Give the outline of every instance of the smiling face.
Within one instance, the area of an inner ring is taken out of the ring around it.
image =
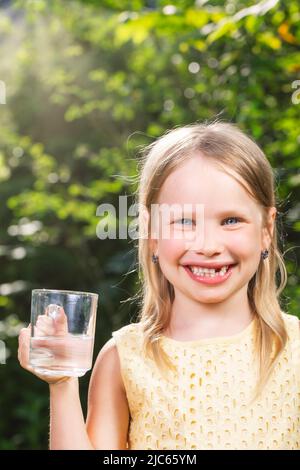
[[[219,169],[200,154],[196,154],[170,174],[162,186],[157,204],[171,206],[175,204],[185,208],[179,217],[171,214],[169,221],[162,221],[169,225],[170,232],[167,238],[160,236],[151,242],[152,251],[159,256],[159,265],[164,275],[173,286],[176,295],[199,303],[220,303],[241,292],[245,301],[249,281],[257,271],[261,256],[261,251],[269,247],[271,241],[266,230],[262,228],[262,211],[257,203],[236,179]],[[204,276],[198,271],[193,275],[186,265],[213,265],[234,264],[230,274],[214,280],[213,273]],[[203,208],[203,215],[200,219],[200,229],[192,210],[186,210],[187,206]],[[272,234],[276,208],[271,208],[269,214],[269,228]]]

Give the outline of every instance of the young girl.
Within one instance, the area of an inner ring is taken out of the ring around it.
[[[279,296],[286,283],[286,269],[277,245],[276,210],[273,173],[267,158],[257,145],[233,124],[214,123],[206,125],[196,124],[171,130],[147,148],[141,171],[138,202],[143,209],[140,213],[140,227],[147,236],[139,236],[139,264],[142,283],[142,303],[139,320],[116,331],[100,352],[94,367],[90,383],[87,421],[85,425],[80,402],[77,379],[64,377],[56,380],[41,375],[50,385],[50,449],[300,449],[300,340],[299,319],[280,310]],[[28,327],[20,332],[19,359],[22,366],[33,372],[28,365],[29,333]],[[153,216],[152,207],[171,207],[167,217]],[[280,285],[276,286],[276,274],[280,271]],[[168,236],[162,236],[162,229],[168,229]]]

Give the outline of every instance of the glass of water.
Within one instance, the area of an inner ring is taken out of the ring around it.
[[[98,295],[94,293],[58,290],[36,289],[32,291],[31,310],[31,331],[29,363],[37,373],[53,376],[83,376],[92,366],[97,306],[98,302]]]

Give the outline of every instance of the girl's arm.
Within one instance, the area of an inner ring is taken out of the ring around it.
[[[125,392],[120,372],[119,358],[113,337],[102,349],[99,354],[93,370],[89,388],[88,411],[87,423],[85,424],[80,401],[78,379],[72,379],[65,382],[50,385],[50,449],[84,449],[88,450],[99,449],[126,449],[129,418],[129,411]]]
[[[49,446],[50,450],[93,450],[93,447],[87,434],[79,396],[79,387],[78,378],[73,377],[61,383],[49,384],[50,392],[50,433]]]
[[[91,442],[95,449],[127,449],[127,442],[130,414],[125,390],[121,374],[119,357],[114,338],[111,338],[104,346],[99,354],[94,367],[90,383],[88,400],[87,431]]]
[[[44,381],[48,382],[50,390],[50,449],[94,449],[87,434],[82,412],[79,394],[78,378],[64,376],[58,377],[53,377],[42,374],[38,374],[29,363],[30,335],[30,324],[27,328],[23,328],[20,332],[19,341],[18,357],[21,366]]]
[[[78,378],[63,377],[55,378],[49,376],[37,374],[29,364],[30,326],[21,330],[19,337],[19,343],[18,356],[21,366],[41,379],[49,383],[50,393],[50,449],[64,450],[73,449],[85,449],[89,450],[98,449],[126,449],[129,418],[129,411],[120,371],[119,357],[113,338],[103,347],[99,354],[92,373],[89,391],[89,401],[87,425],[85,424],[80,401]]]

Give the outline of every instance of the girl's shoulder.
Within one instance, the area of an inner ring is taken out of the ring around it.
[[[295,338],[299,339],[300,333],[300,322],[299,318],[295,315],[290,314],[283,312],[282,311],[282,315],[288,334],[294,338]]]
[[[112,340],[114,343],[119,357],[123,380],[126,384],[128,376],[131,376],[133,370],[140,370],[144,365],[144,358],[143,332],[141,323],[130,323],[117,330],[112,332]]]
[[[112,333],[113,336],[118,335],[130,335],[139,333],[141,330],[141,324],[140,322],[136,322],[134,323],[130,323],[124,326],[117,330],[114,330]]]
[[[141,341],[142,337],[142,328],[141,323],[137,322],[138,323],[131,323],[124,326],[119,329],[112,332],[112,336],[116,342],[117,346],[126,345],[132,345],[136,344]]]

